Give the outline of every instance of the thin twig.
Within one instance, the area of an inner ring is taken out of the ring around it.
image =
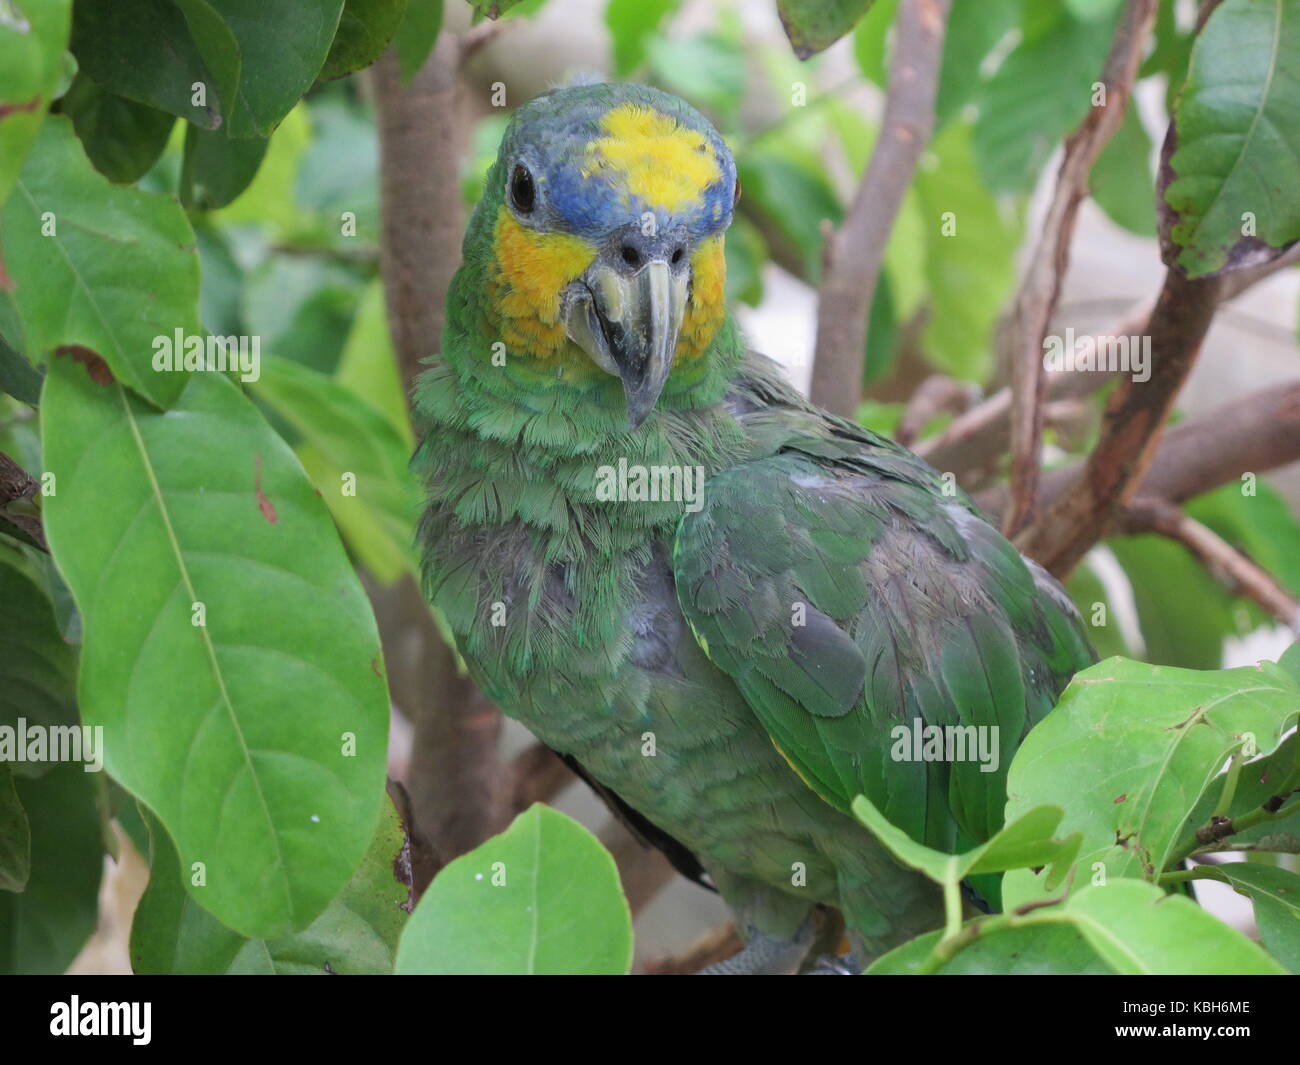
[[[1184,421],[1165,432],[1146,476],[1142,480],[1137,495],[1178,504],[1248,475],[1255,476],[1300,460],[1300,379],[1254,392],[1212,411]],[[1062,500],[1083,475],[1083,463],[1053,471],[1044,478],[1042,492],[1044,508]],[[996,517],[1005,505],[1008,492],[1003,485],[977,495],[976,501],[988,515]]]
[[[1274,577],[1206,526],[1187,515],[1174,505],[1160,499],[1139,499],[1128,507],[1125,517],[1128,532],[1155,532],[1182,543],[1232,592],[1249,598],[1280,622],[1295,632],[1300,621],[1300,603],[1286,591]]]
[[[1042,234],[1027,265],[1012,315],[1014,338],[1011,380],[1011,503],[1002,526],[1009,537],[1019,531],[1032,517],[1037,499],[1046,386],[1043,361],[1044,344],[1069,260],[1069,252],[1078,208],[1086,194],[1093,163],[1122,122],[1142,55],[1156,12],[1156,0],[1130,0],[1118,26],[1102,73],[1100,103],[1095,103],[1077,131],[1067,139],[1053,197],[1044,220]]]
[[[820,287],[817,334],[811,391],[812,401],[842,416],[854,417],[860,397],[868,315],[889,234],[936,120],[934,109],[946,21],[951,0],[903,0],[897,16],[896,35],[881,133],[843,224],[826,240],[824,276]]]
[[[962,414],[971,407],[977,390],[971,385],[942,374],[933,374],[926,378],[912,395],[894,433],[894,440],[908,448],[933,418],[942,413]]]

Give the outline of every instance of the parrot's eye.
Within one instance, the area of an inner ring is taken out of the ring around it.
[[[518,164],[514,169],[511,180],[510,191],[512,203],[516,210],[523,214],[531,213],[535,205],[535,188],[532,176],[524,166]]]

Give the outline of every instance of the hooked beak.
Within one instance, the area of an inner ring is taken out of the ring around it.
[[[600,368],[622,380],[630,427],[638,428],[655,405],[670,372],[685,309],[689,283],[689,268],[674,269],[666,258],[650,258],[631,274],[601,258],[595,261],[565,299],[565,323],[568,336],[584,350]]]

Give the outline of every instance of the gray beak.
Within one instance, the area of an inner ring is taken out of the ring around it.
[[[683,263],[674,269],[667,257],[657,256],[640,261],[632,271],[624,260],[615,265],[607,255],[597,259],[565,297],[565,322],[568,336],[584,350],[600,368],[622,380],[630,425],[635,430],[653,409],[670,372],[685,309],[689,283],[689,269]]]

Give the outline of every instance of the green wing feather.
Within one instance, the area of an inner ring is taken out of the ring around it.
[[[674,565],[678,600],[702,649],[733,679],[787,761],[824,800],[846,812],[856,794],[865,794],[896,824],[929,845],[952,850],[958,840],[983,841],[1002,824],[1007,766],[1023,735],[1052,705],[1072,673],[1094,660],[1076,613],[1054,580],[1022,557],[920,458],[855,426],[789,408],[755,415],[755,438],[765,442],[771,453],[714,475],[705,483],[704,508],[683,518],[675,540]],[[913,761],[893,759],[894,729],[919,720],[924,725],[998,726],[998,771],[983,773],[979,760]]]

